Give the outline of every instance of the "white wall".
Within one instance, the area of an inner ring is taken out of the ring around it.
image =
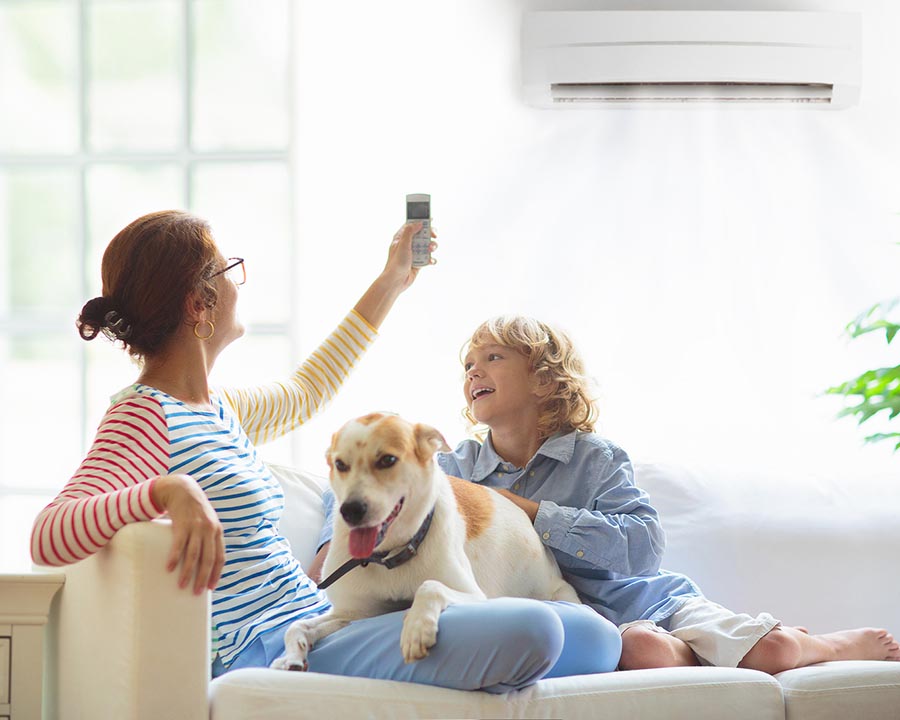
[[[824,388],[877,362],[894,364],[880,339],[850,344],[840,335],[844,324],[870,303],[898,294],[900,184],[897,135],[900,8],[891,3],[756,3],[759,9],[843,9],[864,11],[864,97],[859,107],[841,112],[735,110],[539,112],[519,101],[519,26],[522,8],[564,5],[510,0],[337,1],[298,3],[298,221],[304,243],[299,274],[304,351],[312,349],[353,303],[382,264],[391,235],[402,221],[405,192],[431,192],[440,245],[438,266],[425,270],[382,328],[382,337],[331,408],[301,431],[305,466],[318,470],[331,433],[349,417],[378,408],[436,425],[453,445],[464,437],[458,349],[478,322],[499,312],[527,312],[572,332],[601,388],[601,431],[640,459],[724,465],[802,478],[896,476],[898,459],[887,447],[861,447],[862,434],[850,420],[834,421],[839,401],[817,396]],[[728,3],[619,3],[619,7],[729,7]]]

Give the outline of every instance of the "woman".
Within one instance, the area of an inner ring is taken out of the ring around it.
[[[207,378],[220,352],[245,332],[236,315],[238,288],[245,280],[243,259],[222,257],[204,221],[183,211],[164,211],[143,216],[126,227],[110,242],[102,261],[103,294],[84,305],[77,327],[86,341],[102,334],[120,342],[141,367],[137,382],[114,396],[87,457],[61,493],[36,518],[32,535],[32,556],[38,564],[59,565],[77,561],[97,551],[124,525],[168,515],[174,527],[168,570],[178,573],[178,584],[197,593],[212,589],[212,674],[243,667],[267,666],[283,652],[283,634],[289,622],[328,610],[328,599],[303,572],[276,526],[284,505],[280,488],[256,453],[254,445],[285,434],[305,421],[330,399],[370,344],[397,297],[415,281],[418,270],[411,267],[411,238],[420,225],[405,225],[394,237],[384,269],[333,333],[286,381],[244,390],[211,389]],[[428,659],[404,665],[399,648],[402,612],[357,622],[318,645],[309,656],[310,670],[500,692],[525,687],[552,669],[591,672],[596,666],[559,663],[565,644],[559,613],[538,602],[506,600],[452,608],[441,620],[442,637]]]

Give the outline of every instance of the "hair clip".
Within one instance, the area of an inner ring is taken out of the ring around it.
[[[106,313],[104,317],[104,324],[117,339],[121,340],[125,340],[131,335],[132,329],[131,325],[126,325],[123,318],[114,310]]]

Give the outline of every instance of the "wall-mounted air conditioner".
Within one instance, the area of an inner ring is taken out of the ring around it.
[[[858,102],[861,76],[861,19],[858,13],[818,12],[694,11],[550,11],[524,13],[522,33],[522,66],[525,100],[538,107],[613,107],[684,103],[777,104],[815,108],[845,108]]]

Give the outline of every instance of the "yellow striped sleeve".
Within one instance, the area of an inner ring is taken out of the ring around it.
[[[378,331],[357,311],[353,309],[345,320],[355,319],[358,320],[361,327],[366,329],[365,333],[370,342],[378,335]]]
[[[352,366],[353,361],[344,351],[336,339],[329,338],[324,341],[323,347],[327,346],[331,352],[338,355],[345,366]]]
[[[332,399],[357,363],[377,337],[377,331],[354,309],[342,321],[331,335],[297,368],[288,380],[245,390],[221,390],[224,400],[231,406],[253,444],[261,444],[286,434],[309,419]]]

